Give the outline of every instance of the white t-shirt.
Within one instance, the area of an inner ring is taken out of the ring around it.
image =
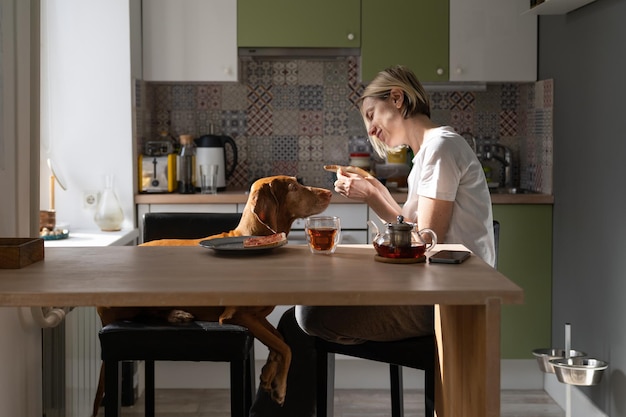
[[[447,126],[433,129],[426,134],[423,144],[413,160],[413,166],[408,177],[408,196],[402,210],[405,218],[415,220],[419,196],[455,202],[454,203],[450,225],[444,243],[459,243],[464,245],[487,263],[493,266],[495,262],[495,253],[491,199],[482,167],[476,156],[464,138],[456,133],[453,128]]]

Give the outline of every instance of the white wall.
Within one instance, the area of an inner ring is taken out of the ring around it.
[[[70,223],[70,229],[96,229],[92,209],[85,208],[83,201],[84,192],[103,190],[105,174],[115,174],[115,190],[124,210],[126,228],[134,225],[134,182],[133,159],[135,154],[133,144],[133,97],[134,85],[131,74],[130,0],[47,0],[42,3],[42,120],[42,161],[51,156],[66,185],[68,191],[62,191],[57,185],[55,203],[57,222]],[[49,171],[44,162],[41,169],[41,209],[48,209]]]
[[[2,193],[0,200],[0,237],[28,237],[37,232],[37,220],[35,216],[38,206],[37,187],[38,133],[31,124],[31,115],[36,119],[37,115],[36,104],[37,86],[32,83],[32,77],[37,76],[36,59],[31,63],[31,50],[37,53],[37,28],[31,28],[31,15],[37,16],[36,3],[22,0],[0,0],[0,42],[1,46],[0,73],[0,189]],[[2,332],[0,339],[0,417],[40,417],[42,413],[41,386],[41,331],[27,320],[19,308],[0,308],[0,328]]]

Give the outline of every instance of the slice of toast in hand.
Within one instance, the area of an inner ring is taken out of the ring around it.
[[[332,172],[337,172],[337,170],[341,168],[343,171],[359,175],[365,178],[372,177],[370,173],[366,171],[361,168],[353,166],[330,165],[324,165],[324,169],[327,171]]]

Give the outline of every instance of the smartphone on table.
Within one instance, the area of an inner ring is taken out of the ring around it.
[[[435,253],[429,257],[429,263],[440,263],[455,264],[459,264],[463,262],[471,256],[471,252],[467,251],[457,250],[442,250]]]

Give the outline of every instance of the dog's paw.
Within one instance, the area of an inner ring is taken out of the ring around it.
[[[281,367],[281,357],[273,350],[268,354],[268,359],[262,369],[260,377],[260,387],[269,393],[273,401],[282,406],[284,404],[286,393],[286,375],[284,376],[279,371]]]
[[[183,310],[178,310],[177,309],[170,311],[170,312],[168,316],[168,322],[173,323],[177,323],[193,321],[194,317],[193,315]]]
[[[282,386],[282,384],[277,384],[272,388],[271,393],[271,397],[273,401],[282,406],[284,404],[286,393],[286,386]]]
[[[224,321],[232,319],[238,309],[238,307],[226,306],[228,307],[225,307],[218,320],[220,324],[224,324]]]

